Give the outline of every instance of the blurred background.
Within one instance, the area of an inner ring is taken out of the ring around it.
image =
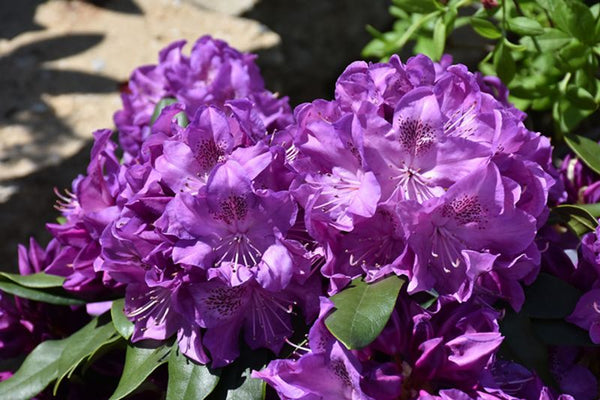
[[[392,23],[387,0],[95,0],[91,1],[57,0],[1,0],[0,5],[0,270],[17,271],[17,245],[32,236],[45,246],[49,239],[44,227],[46,222],[55,221],[58,214],[53,208],[56,197],[53,191],[55,187],[62,192],[78,174],[85,172],[91,146],[92,131],[101,128],[113,128],[112,114],[120,108],[119,87],[126,83],[130,72],[139,65],[156,63],[158,51],[173,40],[186,39],[191,43],[198,37],[207,34],[223,39],[236,48],[258,54],[258,61],[268,88],[290,98],[292,105],[318,98],[331,98],[336,78],[348,63],[360,58],[360,51],[371,38],[364,28],[367,23],[386,31]]]

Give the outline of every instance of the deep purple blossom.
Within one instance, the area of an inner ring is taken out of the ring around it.
[[[287,150],[288,162],[298,175],[292,186],[292,193],[304,210],[305,225],[309,233],[325,249],[327,258],[321,273],[331,279],[330,292],[335,293],[356,276],[365,275],[371,280],[392,273],[408,276],[410,292],[434,289],[465,302],[475,291],[510,300],[517,310],[524,300],[520,282],[531,283],[539,270],[540,255],[533,238],[548,216],[547,197],[555,184],[549,140],[526,129],[522,121],[524,115],[507,102],[505,90],[498,82],[484,80],[460,65],[436,64],[424,56],[413,57],[404,65],[395,55],[388,63],[370,64],[359,62],[351,64],[337,80],[335,101],[318,100],[295,109],[296,122],[275,138]]]
[[[569,153],[561,162],[559,173],[560,179],[564,186],[566,191],[566,196],[558,199],[558,203],[563,203],[574,204],[579,203],[588,204],[600,202],[600,180],[597,174],[579,160]]]
[[[283,399],[326,399],[335,397],[341,399],[418,399],[421,391],[435,393],[449,387],[471,391],[478,387],[478,380],[483,370],[491,361],[495,352],[502,340],[496,320],[498,314],[485,306],[457,303],[449,299],[441,299],[434,311],[423,310],[403,293],[387,326],[377,339],[364,349],[349,351],[329,333],[323,321],[333,307],[330,301],[322,299],[320,316],[311,329],[309,336],[310,349],[296,360],[274,360],[264,370],[253,374],[271,385]]]
[[[249,102],[254,108],[255,117],[265,128],[268,132],[285,127],[291,122],[291,112],[286,98],[278,99],[276,95],[264,89],[264,82],[254,61],[255,55],[241,53],[230,47],[223,41],[204,36],[195,43],[188,57],[182,53],[185,41],[175,42],[161,51],[158,65],[148,65],[137,69],[132,73],[127,87],[122,94],[123,109],[116,113],[114,119],[120,134],[120,143],[128,158],[137,158],[142,144],[151,133],[150,123],[156,105],[162,98],[173,97],[184,105],[188,117],[193,117],[198,109],[210,105],[223,106],[231,100],[242,99]]]
[[[0,291],[0,359],[7,359],[29,353],[36,345],[45,340],[63,338],[81,327],[88,319],[84,308],[51,305],[10,295]],[[20,244],[18,248],[18,256],[19,271],[21,275],[28,275],[41,272],[53,262],[59,251],[58,241],[52,240],[45,250],[32,237],[29,242],[29,247]]]
[[[107,279],[102,283],[103,276],[94,270],[94,263],[101,250],[99,239],[106,226],[115,219],[119,212],[119,208],[116,203],[116,198],[120,190],[120,182],[118,177],[121,167],[115,154],[116,146],[110,139],[113,131],[107,130],[95,131],[95,141],[91,153],[91,159],[85,176],[81,175],[73,181],[72,188],[73,192],[67,192],[67,196],[61,196],[57,206],[65,219],[64,223],[47,224],[47,228],[53,236],[59,247],[52,261],[45,269],[46,273],[67,277],[64,286],[68,290],[80,292],[85,295],[97,294],[105,290],[104,285],[111,287],[115,284]]]

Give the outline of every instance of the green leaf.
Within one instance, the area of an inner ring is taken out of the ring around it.
[[[410,13],[418,13],[423,14],[430,13],[439,9],[439,7],[434,0],[392,0],[393,4]]]
[[[5,272],[0,272],[0,279],[7,279],[22,286],[30,288],[49,288],[62,287],[65,280],[65,278],[60,276],[47,274],[43,272],[27,275],[14,274]]]
[[[525,17],[518,16],[520,17],[511,18],[508,22],[508,29],[520,35],[525,36],[535,36],[540,35],[544,33],[544,28],[538,21]]]
[[[500,324],[500,328],[501,332],[505,338],[503,342],[503,347],[507,348],[514,360],[533,370],[548,384],[552,383],[553,379],[549,370],[549,358],[547,348],[535,334],[529,317],[521,313],[518,314],[509,309],[506,313]]]
[[[66,339],[68,345],[61,354],[58,360],[58,374],[53,393],[55,395],[62,380],[65,376],[70,375],[85,358],[91,356],[102,347],[115,341],[119,338],[112,323],[107,323],[103,325],[99,325],[99,320],[96,318]]]
[[[556,218],[564,224],[574,233],[579,236],[581,236],[588,232],[594,231],[598,224],[597,219],[587,210],[576,205],[560,205],[552,209],[552,217]]]
[[[375,38],[382,39],[383,35],[383,34],[370,24],[367,24],[365,27],[367,31],[371,36]]]
[[[596,219],[600,217],[600,203],[593,203],[591,204],[577,204],[577,207],[584,209]]]
[[[434,60],[440,60],[444,50],[446,38],[446,26],[444,22],[444,18],[440,17],[436,22],[433,33],[434,55]]]
[[[560,63],[560,67],[565,71],[576,71],[587,64],[590,50],[586,45],[576,40],[572,40],[570,43],[559,50],[556,56]]]
[[[401,49],[412,36],[425,24],[430,20],[438,16],[441,13],[438,11],[431,12],[433,13],[418,16],[413,20],[408,28],[404,30],[402,34],[393,44],[396,49]]]
[[[252,378],[250,373],[254,370],[261,370],[273,357],[271,352],[265,349],[251,350],[248,348],[243,350],[235,362],[222,369],[220,379],[216,389],[210,397],[215,399],[238,400],[264,400],[266,387],[265,382],[260,379]]]
[[[485,38],[492,39],[498,39],[502,37],[502,33],[499,28],[489,21],[483,18],[473,17],[470,21],[471,25],[475,31],[481,36]]]
[[[558,100],[554,99],[555,103],[553,105],[553,117],[558,126],[557,128],[563,135],[574,130],[581,122],[585,118],[590,115],[593,111],[582,109],[576,106],[570,101],[563,97]]]
[[[134,324],[125,316],[124,311],[124,299],[119,299],[112,302],[111,311],[112,322],[116,330],[124,339],[128,340],[133,333],[134,328]]]
[[[21,366],[12,377],[7,380],[0,383],[0,391],[3,400],[25,400],[30,399],[41,391],[58,376],[58,360],[61,354],[68,344],[65,338],[62,340],[54,340],[42,342],[28,355]]]
[[[593,96],[585,89],[581,87],[573,86],[569,86],[566,93],[566,97],[571,101],[572,101],[574,105],[587,110],[595,110],[598,106]]]
[[[498,77],[502,80],[505,85],[508,85],[515,75],[516,71],[515,63],[510,51],[505,46],[504,41],[498,44],[495,50],[493,60],[495,70]]]
[[[161,346],[157,348],[146,348],[136,347],[129,345],[126,352],[125,364],[123,372],[117,387],[110,400],[114,400],[121,399],[131,393],[142,384],[155,369],[166,362],[170,351],[173,350],[168,346]]]
[[[43,291],[25,287],[11,282],[0,281],[0,290],[22,298],[43,302],[58,305],[82,305],[87,303],[85,301]]]
[[[576,0],[552,0],[553,6],[551,9],[551,15],[556,26],[562,30],[571,34],[582,42],[590,44],[594,44],[596,40],[595,33],[595,20],[589,8],[584,4]]]
[[[152,125],[157,120],[161,113],[164,108],[170,105],[174,104],[178,102],[178,100],[174,98],[162,98],[157,104],[152,115],[150,124]],[[179,126],[183,127],[187,127],[189,125],[189,121],[186,114],[183,111],[175,115],[175,118]]]
[[[216,387],[220,378],[220,370],[210,370],[207,366],[196,364],[177,351],[172,351],[168,363],[168,375],[167,400],[204,400]]]
[[[545,33],[541,35],[536,37],[537,42],[543,52],[552,52],[560,49],[564,47],[570,43],[573,39],[567,34],[557,29],[551,28],[546,28]],[[531,44],[528,48],[532,51],[537,51],[530,38],[523,38],[528,39]]]
[[[574,134],[569,134],[565,136],[565,142],[578,157],[585,164],[596,173],[600,174],[600,145],[594,141],[586,137]]]
[[[353,280],[351,285],[331,298],[337,308],[325,319],[325,323],[330,332],[349,349],[359,349],[368,345],[381,333],[387,322],[395,305],[399,292],[405,281],[395,275],[371,284],[367,284],[361,278]]]
[[[593,347],[598,346],[591,342],[588,332],[578,327],[563,320],[532,320],[532,327],[535,334],[539,337],[541,341],[548,345],[559,346],[578,346]]]
[[[150,125],[152,125],[160,115],[160,114],[164,108],[170,105],[177,103],[177,99],[173,98],[162,98],[156,105],[151,118]]]
[[[266,382],[260,379],[256,379],[251,377],[251,369],[246,369],[241,376],[244,380],[242,384],[234,390],[230,390],[227,395],[226,400],[263,400],[265,396],[266,386]]]
[[[429,297],[425,300],[418,303],[422,308],[427,309],[436,302],[439,297],[439,293],[433,289],[432,289],[425,292],[423,293]]]
[[[581,291],[558,278],[545,273],[540,273],[534,283],[525,289],[525,302],[521,311],[532,318],[551,319],[561,319],[571,314],[575,307],[581,295]]]

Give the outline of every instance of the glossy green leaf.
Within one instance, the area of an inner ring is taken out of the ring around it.
[[[594,111],[582,109],[576,106],[569,100],[563,97],[558,100],[554,99],[553,110],[552,114],[557,126],[558,131],[564,135],[570,132],[573,132],[582,121]]]
[[[598,106],[593,96],[585,89],[581,87],[571,86],[567,90],[566,95],[569,100],[575,105],[581,108],[588,110],[595,110]]]
[[[251,350],[247,348],[242,350],[240,355],[235,362],[221,369],[221,374],[219,382],[215,390],[209,398],[212,399],[241,400],[263,400],[265,396],[266,385],[264,381],[260,379],[252,378],[251,374],[253,370],[261,370],[269,361],[273,359],[273,354],[269,351],[265,349]]]
[[[163,109],[168,106],[177,103],[177,99],[173,98],[162,98],[156,105],[151,118],[150,124],[152,125],[160,115]]]
[[[508,22],[508,28],[512,31],[520,35],[525,36],[535,36],[540,35],[544,33],[544,28],[538,21],[525,17],[518,16],[520,17],[511,18]]]
[[[446,38],[446,26],[444,22],[444,18],[438,18],[434,27],[433,35],[434,55],[433,59],[439,61],[444,51]]]
[[[492,39],[498,39],[502,37],[502,33],[498,27],[488,20],[483,18],[473,17],[470,21],[472,28],[481,36],[485,38]]]
[[[567,34],[557,29],[551,28],[545,28],[545,33],[535,38],[542,51],[547,52],[552,52],[560,49],[569,44],[573,39]],[[528,39],[531,44],[530,51],[536,51],[536,49],[532,42],[530,38],[524,38]]]
[[[581,236],[588,232],[594,231],[598,224],[597,218],[596,218],[587,210],[576,205],[561,205],[553,208],[551,216],[566,226],[574,233],[579,236]]]
[[[56,379],[59,373],[58,368],[58,361],[61,354],[68,344],[67,339],[42,342],[28,355],[21,366],[12,377],[7,380],[0,383],[0,393],[3,400],[29,400],[47,387],[49,383]]]
[[[577,156],[580,160],[596,173],[600,174],[600,145],[594,141],[586,137],[574,134],[565,135],[565,142]]]
[[[516,68],[514,60],[509,49],[508,50],[503,42],[499,43],[495,50],[493,58],[494,67],[497,75],[503,82],[506,86],[510,83],[515,75],[516,71]]]
[[[25,287],[32,288],[49,288],[62,287],[65,280],[65,278],[59,276],[47,274],[43,272],[27,275],[14,274],[5,272],[0,272],[0,279],[6,279]]]
[[[531,321],[527,316],[522,313],[517,314],[509,309],[506,313],[500,324],[500,330],[504,337],[503,345],[509,352],[514,360],[528,368],[536,371],[546,384],[550,384],[554,381],[549,370],[549,359],[547,347],[536,335],[532,326]]]
[[[408,12],[413,13],[422,13],[420,14],[430,13],[439,9],[439,6],[437,5],[435,0],[392,0],[393,4]]]
[[[234,390],[230,390],[227,395],[226,400],[263,400],[265,397],[266,386],[266,382],[260,379],[251,378],[251,369],[247,369],[242,373],[241,377],[243,380],[242,384]]]
[[[600,218],[600,203],[593,203],[591,204],[577,204],[577,207],[581,208],[585,210],[591,215],[595,218]]]
[[[219,381],[220,377],[220,370],[210,370],[207,366],[194,363],[178,351],[172,351],[168,363],[168,375],[167,400],[202,400],[212,393]]]
[[[439,299],[439,294],[436,290],[432,289],[422,293],[427,297],[425,300],[419,302],[419,304],[422,308],[427,309],[437,302],[438,297]]]
[[[131,393],[143,383],[154,370],[167,361],[171,347],[167,346],[161,346],[157,348],[147,348],[135,347],[131,345],[127,347],[124,370],[117,387],[110,400],[114,400],[121,399]]]
[[[589,8],[584,4],[577,0],[552,0],[551,15],[556,26],[560,29],[571,34],[582,42],[591,44],[595,43],[596,38],[594,34],[595,30],[595,20]]]
[[[532,318],[551,319],[561,319],[571,314],[575,307],[581,295],[581,291],[562,280],[554,276],[544,273],[540,273],[533,284],[525,288],[525,302],[521,311]]]
[[[119,339],[114,327],[110,322],[100,326],[98,317],[66,339],[68,345],[61,354],[58,360],[58,373],[57,380],[54,387],[54,392],[55,396],[62,379],[68,375],[70,375],[85,358],[89,357],[102,347]]]
[[[0,290],[22,298],[48,303],[58,305],[81,305],[85,304],[85,301],[80,300],[61,295],[51,293],[36,289],[24,287],[12,282],[0,281]]]
[[[164,98],[158,102],[154,110],[151,120],[152,125],[160,115],[163,109],[168,106],[178,102],[178,100],[174,98]],[[180,127],[186,127],[190,124],[186,114],[183,111],[175,115],[175,119]]]
[[[124,311],[124,299],[119,299],[112,302],[111,311],[112,322],[117,332],[124,338],[128,340],[133,333],[134,328],[134,324],[125,316]]]
[[[351,285],[332,297],[336,309],[325,319],[325,324],[332,334],[349,349],[360,349],[371,343],[381,332],[389,319],[394,307],[400,290],[405,280],[394,275],[374,283],[368,284],[359,278],[352,281]]]
[[[560,49],[557,54],[557,59],[559,60],[561,68],[566,71],[576,71],[583,67],[588,62],[589,52],[589,48],[585,45],[577,40],[573,40],[568,44]]]

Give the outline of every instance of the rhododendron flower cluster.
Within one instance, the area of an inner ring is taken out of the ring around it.
[[[88,303],[88,314],[103,315],[115,298],[124,297],[123,309],[107,313],[121,312],[132,323],[130,336],[118,331],[131,345],[173,345],[193,365],[227,368],[247,350],[270,349],[270,363],[244,379],[266,381],[282,399],[592,399],[598,383],[578,350],[552,346],[553,368],[547,372],[533,371],[499,351],[511,339],[502,326],[528,310],[524,288],[536,282],[542,269],[546,278],[562,280],[581,292],[575,308],[558,319],[588,332],[592,343],[600,344],[600,232],[586,234],[582,241],[549,225],[548,201],[555,205],[573,198],[593,199],[593,179],[567,159],[560,172],[554,169],[549,139],[524,127],[525,114],[510,105],[507,90],[498,79],[471,73],[445,55],[439,64],[420,54],[404,63],[395,55],[387,63],[352,62],[338,78],[332,100],[318,99],[291,109],[287,101],[266,90],[252,55],[240,53],[219,40],[203,36],[185,56],[183,41],[172,44],[160,53],[158,64],[136,69],[122,94],[123,108],[114,115],[118,135],[107,129],[96,131],[87,173],[78,177],[64,194],[57,192],[62,221],[46,225],[54,237],[45,250],[34,241],[18,250],[23,275],[38,272],[64,277],[63,289]],[[342,306],[335,301],[361,279],[368,287],[392,278],[404,284],[388,312],[356,310],[356,318],[384,319],[368,345],[352,349],[327,321]],[[43,332],[28,342],[39,322],[22,310],[24,300],[0,293],[0,353],[8,356],[31,349],[43,339],[64,337]],[[82,313],[81,307],[55,307],[63,313]]]

